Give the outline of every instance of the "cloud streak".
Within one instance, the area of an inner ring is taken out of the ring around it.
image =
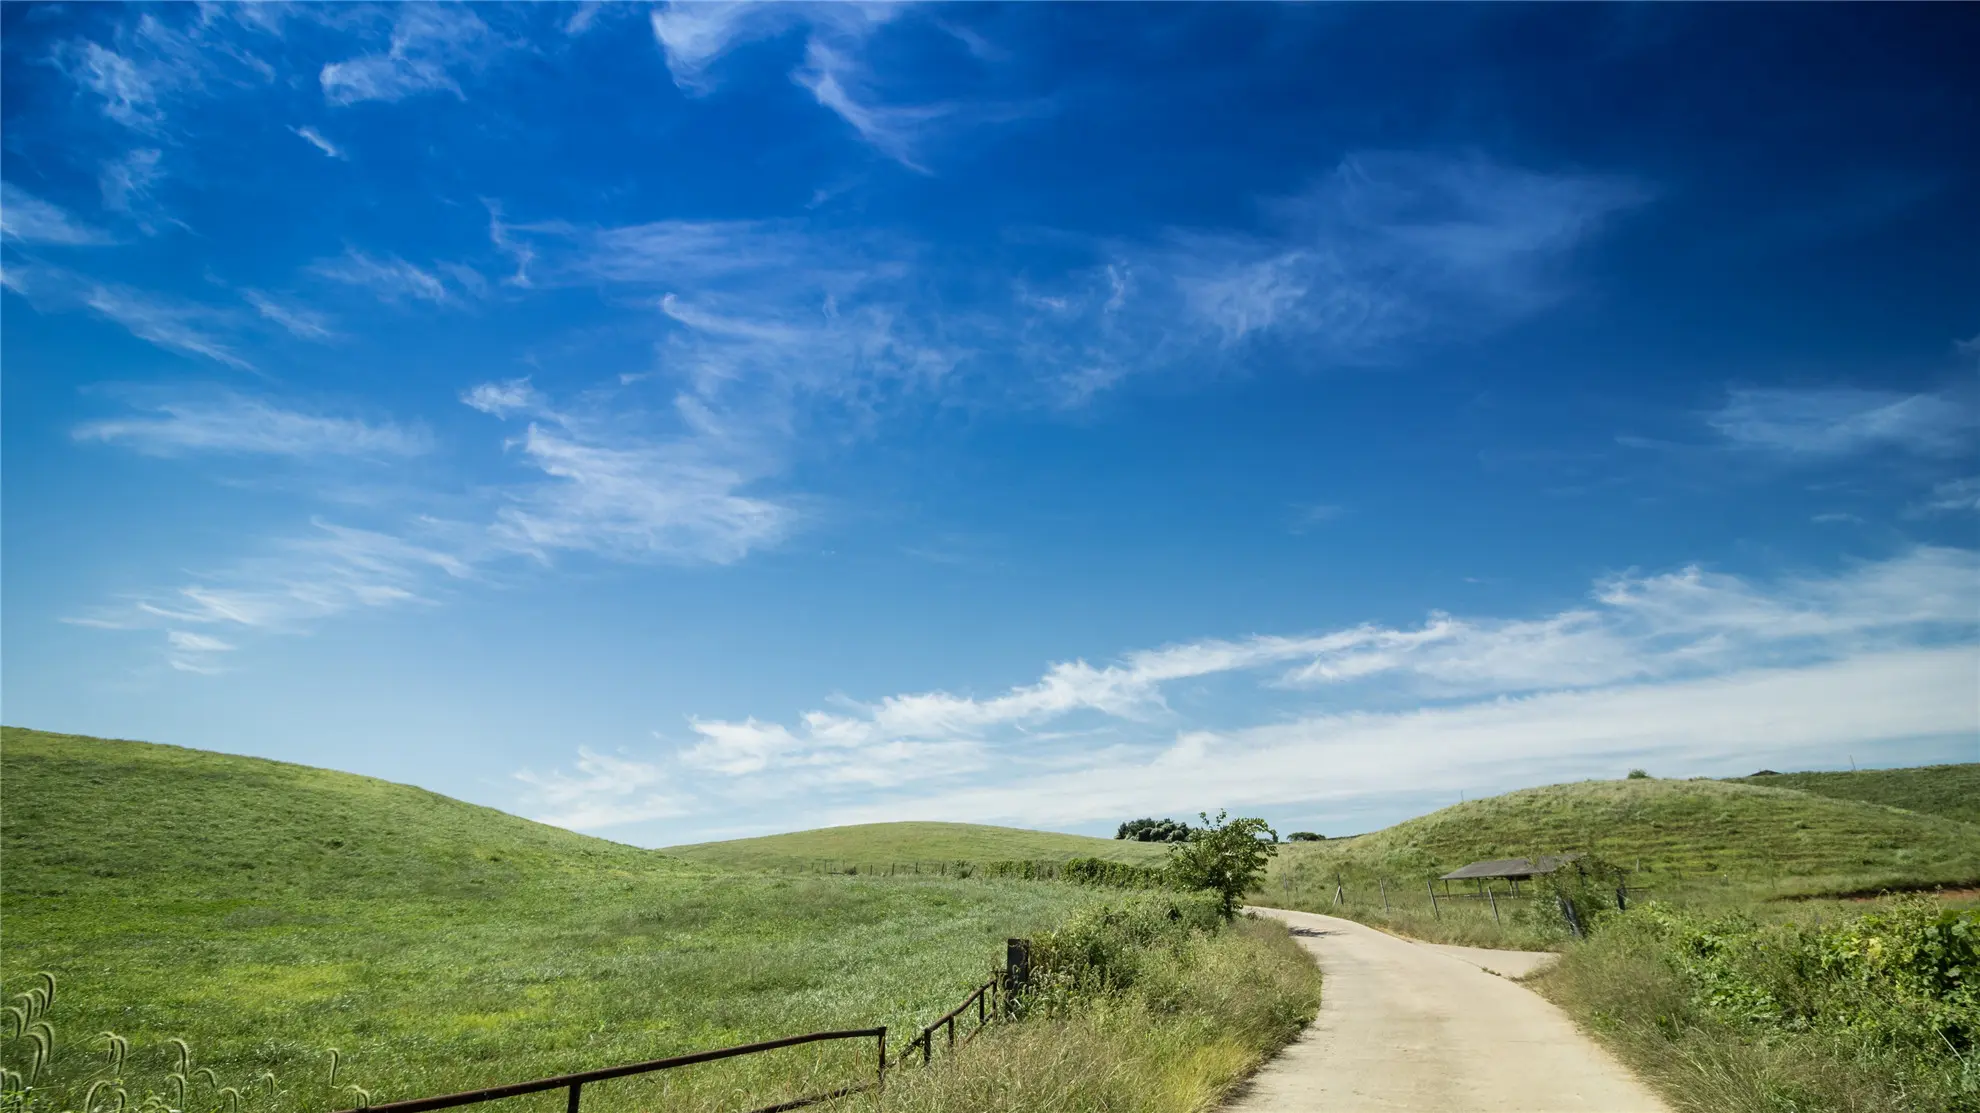
[[[76,440],[118,445],[147,455],[169,457],[206,453],[311,458],[339,457],[385,459],[420,455],[432,450],[431,437],[424,431],[388,423],[374,424],[354,419],[310,414],[279,407],[263,400],[223,392],[204,398],[161,401],[142,407],[148,415],[91,422],[78,426],[72,434]]]
[[[1734,447],[1804,460],[1836,459],[1881,449],[1893,449],[1928,456],[1954,456],[1968,449],[1980,427],[1980,411],[1973,399],[1949,392],[1911,394],[1850,388],[1816,389],[1741,389],[1731,390],[1724,405],[1708,417],[1708,424]]]
[[[0,237],[21,243],[64,246],[96,246],[112,243],[113,239],[107,232],[79,221],[61,207],[42,200],[10,183],[0,183]]]
[[[1594,586],[1588,605],[1536,618],[1458,618],[1438,613],[1416,628],[1363,625],[1315,634],[1202,641],[1134,652],[1111,664],[1055,663],[1037,681],[984,698],[933,690],[806,712],[793,722],[690,719],[691,739],[648,766],[708,813],[747,800],[806,800],[812,822],[854,822],[881,814],[1071,824],[1142,810],[1199,806],[1204,801],[1283,804],[1404,790],[1421,769],[1446,768],[1454,785],[1516,766],[1544,775],[1583,776],[1628,757],[1699,763],[1727,744],[1781,748],[1980,735],[1980,553],[1924,547],[1832,574],[1757,582],[1697,569],[1610,578]],[[1248,725],[1204,720],[1199,691],[1210,681],[1237,685],[1224,717],[1265,719]],[[850,787],[913,789],[865,803]],[[1172,706],[1169,694],[1185,683],[1193,693],[1189,710]],[[985,785],[983,769],[1006,771]]]

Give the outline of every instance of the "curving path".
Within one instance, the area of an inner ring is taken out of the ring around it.
[[[1531,973],[1554,956],[1413,943],[1342,918],[1257,907],[1254,912],[1287,922],[1321,966],[1324,978],[1321,1014],[1299,1039],[1259,1072],[1248,1089],[1227,1107],[1235,1113],[1655,1113],[1670,1113],[1666,1105],[1575,1026],[1558,1008],[1510,979]]]

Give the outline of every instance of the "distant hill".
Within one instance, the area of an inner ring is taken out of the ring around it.
[[[896,864],[1007,860],[1060,861],[1086,856],[1137,864],[1160,862],[1168,852],[1165,845],[995,826],[938,822],[896,822],[832,827],[762,837],[668,847],[665,853],[686,859],[734,868],[773,870],[825,870],[835,866],[881,867]]]
[[[1947,818],[1980,825],[1980,762],[1880,770],[1787,773],[1733,779],[1737,783],[1798,790],[1821,796],[1874,803]]]
[[[1591,851],[1620,864],[1656,871],[1789,880],[1792,888],[1808,890],[1980,879],[1980,829],[1947,818],[1773,786],[1771,776],[1762,784],[1650,779],[1586,782],[1533,788],[1455,805],[1352,840],[1291,846],[1284,851],[1285,869],[1302,862],[1310,872],[1338,867],[1408,876],[1454,868],[1472,861],[1560,851]]]
[[[6,886],[31,885],[37,893],[146,891],[161,888],[184,894],[220,891],[237,897],[267,890],[315,895],[428,895],[510,885],[552,874],[606,871],[659,875],[701,872],[663,854],[578,834],[409,786],[336,771],[164,745],[4,728]]]

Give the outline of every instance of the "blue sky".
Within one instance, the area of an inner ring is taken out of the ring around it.
[[[1643,768],[1668,776],[1980,758],[1980,82],[1969,70],[1980,26],[1960,7],[608,6],[4,6],[4,716],[9,723],[258,754],[378,775],[648,845],[876,819],[946,818],[1104,832],[1124,818],[1225,807],[1328,833],[1361,830],[1471,794]]]

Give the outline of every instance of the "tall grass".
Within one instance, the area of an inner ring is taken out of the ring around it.
[[[886,1107],[904,1113],[965,1110],[987,1113],[1190,1113],[1211,1108],[1266,1058],[1297,1035],[1319,1008],[1320,974],[1282,924],[1243,918],[1225,927],[1209,906],[1192,898],[1163,895],[1091,906],[1036,942],[1037,982],[1022,1022],[990,1030],[963,1052],[932,1070],[904,1075],[888,1086]]]
[[[1593,938],[1569,948],[1560,964],[1537,980],[1536,986],[1604,1038],[1679,1109],[1691,1113],[1812,1113],[1831,1110],[1855,1113],[1973,1113],[1980,1108],[1980,914],[1946,909],[1924,898],[1908,898],[1843,918],[1803,918],[1767,924],[1739,915],[1706,916],[1651,906],[1615,919]]]

